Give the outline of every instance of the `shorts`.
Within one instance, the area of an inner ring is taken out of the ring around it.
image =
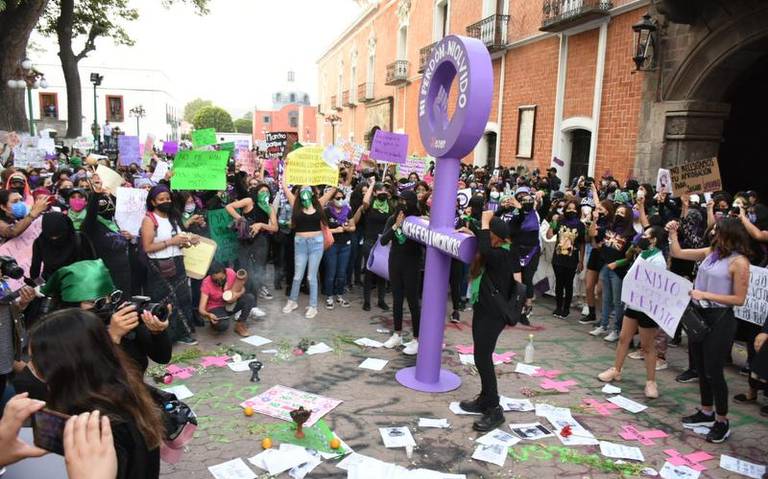
[[[598,248],[593,248],[590,253],[587,263],[587,270],[592,271],[598,272],[603,268],[604,262],[599,250]]]
[[[632,309],[626,308],[624,312],[624,315],[629,318],[637,320],[639,328],[658,328],[658,324],[651,318],[647,315],[641,312]]]

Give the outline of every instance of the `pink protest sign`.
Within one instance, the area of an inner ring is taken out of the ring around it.
[[[493,352],[492,359],[494,364],[498,362],[505,363],[511,363],[513,357],[516,356],[516,352],[509,351],[499,354]]]
[[[473,354],[474,352],[474,346],[472,345],[458,345],[457,344],[456,349],[460,354]]]
[[[708,460],[712,459],[715,457],[704,451],[699,451],[684,455],[680,454],[676,449],[668,449],[663,451],[666,454],[670,456],[667,460],[670,464],[677,466],[685,466],[698,471],[703,471],[707,469],[707,467],[699,463]]]
[[[545,379],[540,385],[541,388],[547,390],[553,390],[564,393],[570,392],[570,387],[577,385],[577,382],[573,380],[560,381],[556,381],[549,379]]]
[[[25,274],[28,275],[31,263],[32,255],[32,246],[35,239],[39,236],[42,226],[42,218],[38,218],[20,235],[7,241],[0,246],[0,256],[9,256],[15,259],[20,267],[24,270]],[[15,290],[21,288],[23,284],[22,280],[8,279],[7,283],[11,290]]]
[[[229,358],[228,356],[205,356],[201,358],[201,366],[206,368],[209,367],[226,367],[228,362]]]
[[[622,431],[619,433],[622,438],[626,440],[636,440],[643,445],[650,446],[655,444],[653,439],[658,439],[668,437],[668,434],[661,430],[656,429],[652,430],[641,431],[632,425],[626,425],[622,427]]]
[[[174,379],[187,379],[191,377],[197,371],[193,368],[189,367],[183,367],[173,364],[166,367],[166,371],[173,376]]]
[[[313,411],[305,426],[310,427],[326,414],[343,402],[341,401],[286,387],[280,385],[276,385],[260,395],[251,398],[241,403],[241,407],[251,407],[255,412],[286,421],[291,421],[290,412],[300,407]]]
[[[236,163],[240,170],[247,172],[248,176],[253,176],[256,169],[256,160],[254,156],[253,152],[247,149],[241,149],[237,150],[236,159]]]
[[[370,157],[378,162],[393,163],[401,164],[406,162],[408,147],[408,135],[390,132],[378,129],[375,133],[370,152]]]
[[[582,401],[586,407],[591,409],[601,415],[606,416],[612,415],[612,411],[615,410],[620,409],[620,407],[612,403],[608,402],[601,402],[595,399],[587,398]]]

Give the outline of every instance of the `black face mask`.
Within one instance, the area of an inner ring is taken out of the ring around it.
[[[598,215],[598,219],[602,220],[606,218],[607,216],[607,214],[603,212],[599,212]]]
[[[59,189],[59,194],[62,198],[66,198],[68,197],[71,190],[70,188],[66,188],[62,189]]]
[[[642,237],[638,240],[637,245],[640,249],[644,251],[650,248],[650,241],[648,238]]]
[[[523,203],[522,206],[523,211],[528,212],[534,211],[533,210],[534,208],[534,204],[531,202],[525,202],[527,203]]]
[[[169,214],[172,210],[173,206],[171,202],[164,202],[166,203],[161,203],[156,206],[157,210],[165,214]]]
[[[385,193],[380,193],[376,195],[376,197],[379,201],[383,201],[388,199],[388,195]]]
[[[607,191],[609,193],[614,193],[617,189],[617,187],[615,186],[608,186]]]
[[[621,216],[616,216],[614,220],[614,223],[618,226],[622,226],[622,227],[626,225],[628,221],[625,217]]]
[[[574,211],[566,211],[564,215],[566,219],[572,220],[577,218],[578,213]]]

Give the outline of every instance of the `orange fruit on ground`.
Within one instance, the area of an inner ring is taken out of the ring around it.
[[[249,417],[253,415],[254,413],[254,411],[252,407],[248,406],[249,407],[245,407],[243,411],[244,413],[244,415]]]
[[[268,437],[267,437],[263,439],[261,444],[263,449],[270,449],[272,446],[272,440]]]
[[[330,447],[333,449],[339,449],[341,446],[341,442],[338,438],[334,438],[330,440]]]

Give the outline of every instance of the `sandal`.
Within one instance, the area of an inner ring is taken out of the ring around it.
[[[741,393],[734,396],[734,401],[741,403],[752,403],[756,402],[757,398],[757,394],[752,398],[748,398],[746,394],[742,393]]]

